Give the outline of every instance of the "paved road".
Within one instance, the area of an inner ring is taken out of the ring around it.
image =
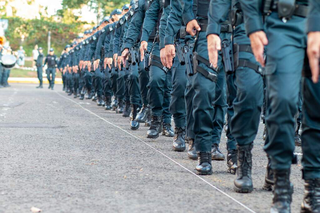
[[[212,176],[198,176],[193,173],[197,162],[188,160],[186,153],[176,153],[171,150],[171,139],[163,137],[153,140],[145,139],[147,128],[143,127],[136,131],[130,131],[128,119],[99,107],[92,101],[80,101],[68,96],[61,91],[61,86],[57,86],[55,91],[45,89],[39,90],[33,85],[14,84],[11,88],[0,89],[0,212],[9,213],[30,212],[31,207],[41,208],[44,213],[52,213],[63,212],[67,213],[90,212],[94,213],[107,212],[238,212],[267,212],[272,198],[271,192],[266,192],[261,189],[264,179],[266,160],[263,150],[262,131],[262,125],[253,151],[254,160],[253,167],[254,192],[250,194],[238,194],[233,191],[233,181],[235,176],[226,172],[226,162],[213,162],[213,168],[214,172]],[[299,212],[299,208],[303,195],[303,183],[301,179],[301,165],[293,165],[291,180],[295,187],[292,208],[294,212]],[[221,146],[222,151],[226,154],[225,137],[223,134]]]

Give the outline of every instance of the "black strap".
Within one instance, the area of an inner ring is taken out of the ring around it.
[[[262,68],[259,66],[253,63],[248,60],[243,59],[239,59],[239,62],[237,68],[236,66],[236,70],[238,67],[247,67],[254,70],[256,72],[261,75],[262,75]]]
[[[217,74],[216,74],[212,72],[210,72],[206,70],[202,67],[198,65],[196,68],[196,71],[200,73],[205,77],[212,81],[213,82],[217,82]]]
[[[170,70],[166,67],[164,65],[163,67],[160,57],[156,56],[157,55],[152,55],[151,58],[151,63],[149,63],[153,66],[155,66],[161,69],[166,73]]]
[[[194,54],[196,55],[196,59],[202,63],[203,63],[207,66],[210,67],[211,66],[209,61],[204,58],[198,54]]]
[[[251,47],[252,46],[248,44],[246,45],[241,44],[237,46],[239,46],[239,52],[247,52],[253,54],[253,52]]]

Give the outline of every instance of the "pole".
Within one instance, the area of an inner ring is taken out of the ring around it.
[[[49,51],[51,47],[51,31],[49,31],[48,34],[48,51],[47,49],[48,53],[49,55]]]

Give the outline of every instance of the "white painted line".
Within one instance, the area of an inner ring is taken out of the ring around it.
[[[82,105],[73,100],[66,97],[55,91],[58,95],[74,103],[80,107],[84,110],[95,116],[104,121],[110,125],[116,128],[133,137],[146,145],[163,156],[169,160],[182,168],[191,174],[204,182],[219,192],[232,200],[252,213],[255,213],[255,211],[254,211],[247,206],[220,189],[200,176],[196,174],[178,162],[168,156],[164,153],[158,150],[152,146],[148,143],[136,136],[131,133],[112,123],[98,115],[82,106]]]

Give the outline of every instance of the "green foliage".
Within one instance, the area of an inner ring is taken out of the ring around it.
[[[27,55],[30,56],[33,49],[36,44],[44,49],[44,53],[47,53],[48,32],[51,31],[51,45],[55,50],[55,54],[60,55],[64,47],[67,43],[71,43],[74,38],[76,38],[79,33],[82,32],[82,23],[72,21],[65,23],[58,22],[51,18],[45,18],[29,20],[25,20],[17,17],[5,17],[9,22],[9,27],[6,32],[6,38],[10,43],[13,50],[17,50],[21,44],[25,50]],[[22,36],[25,37],[24,41],[21,40]]]
[[[130,3],[130,0],[63,0],[62,4],[64,9],[68,9],[66,8],[73,9],[77,9],[81,8],[85,4],[90,6],[90,8],[94,11],[97,16],[97,19],[99,19],[103,16],[109,15],[114,9],[118,9],[119,8],[121,9],[124,4]]]

